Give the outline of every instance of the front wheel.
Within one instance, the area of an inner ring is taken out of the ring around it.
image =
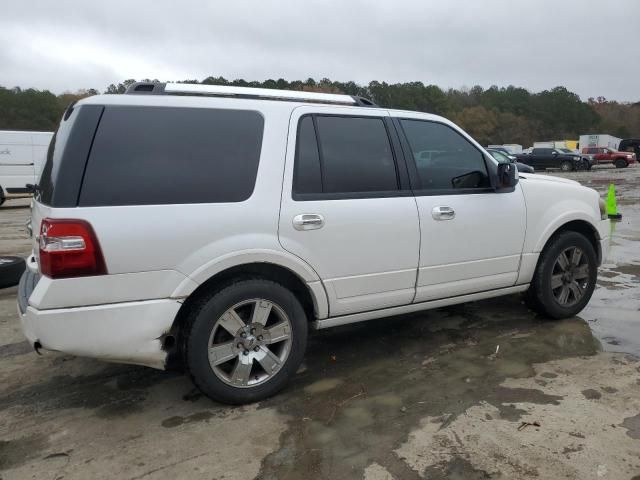
[[[615,167],[618,168],[625,168],[628,166],[628,162],[625,160],[621,159],[617,159],[614,163]]]
[[[568,161],[563,161],[560,167],[562,171],[567,172],[574,170],[572,169],[574,168],[572,163]]]
[[[574,316],[584,308],[591,298],[595,287],[597,276],[597,258],[593,245],[582,234],[575,232],[563,232],[552,238],[541,255],[527,296],[528,304],[535,310],[544,315],[554,319],[559,319]]]
[[[221,290],[194,308],[186,341],[186,361],[194,384],[210,398],[227,404],[244,404],[264,399],[281,390],[296,371],[302,361],[306,347],[307,335],[307,318],[303,308],[293,293],[278,283],[261,279],[239,280]]]

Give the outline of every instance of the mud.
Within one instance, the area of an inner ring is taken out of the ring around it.
[[[186,377],[133,366],[113,365],[51,352],[38,357],[24,342],[15,314],[15,288],[0,290],[0,478],[131,479],[215,478],[220,479],[388,479],[581,478],[630,479],[640,475],[640,361],[640,240],[640,167],[624,170],[606,169],[566,174],[604,193],[611,182],[616,183],[623,220],[613,226],[613,246],[604,263],[593,300],[578,317],[557,322],[543,321],[526,308],[518,295],[312,333],[304,365],[284,392],[261,404],[235,408],[215,404],[197,392]],[[0,209],[0,254],[26,254],[30,250],[21,228],[29,211],[19,208]]]

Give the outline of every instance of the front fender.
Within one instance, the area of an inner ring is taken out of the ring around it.
[[[570,221],[583,221],[589,224],[597,233],[600,220],[598,201],[599,196],[595,190],[552,179],[528,179],[521,182],[523,188],[527,209],[527,231],[523,253],[540,253],[550,237],[561,227]]]
[[[582,211],[578,210],[566,212],[554,218],[547,226],[535,242],[535,244],[531,252],[534,253],[540,253],[553,234],[566,224],[573,221],[583,221],[591,225],[598,236],[599,237],[597,225],[593,224],[593,219],[589,215]]]

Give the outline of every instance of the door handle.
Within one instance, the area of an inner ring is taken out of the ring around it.
[[[432,217],[436,220],[450,220],[455,218],[455,212],[452,207],[444,206],[435,206],[432,211]]]
[[[321,228],[324,224],[324,219],[322,215],[318,214],[298,214],[293,219],[293,225],[296,230],[308,230],[317,229]]]

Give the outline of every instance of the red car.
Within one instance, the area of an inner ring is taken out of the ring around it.
[[[628,165],[637,161],[635,153],[616,151],[607,147],[586,147],[582,149],[582,153],[590,156],[593,160],[592,164],[602,164],[613,163],[618,168],[626,168]]]

